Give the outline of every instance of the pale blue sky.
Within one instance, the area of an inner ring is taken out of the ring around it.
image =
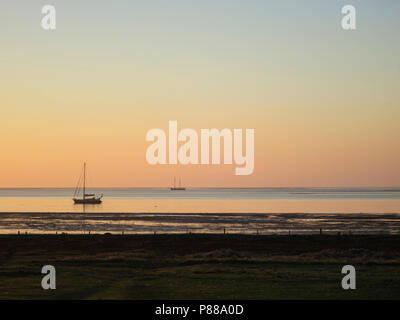
[[[256,128],[256,172],[243,183],[250,186],[277,185],[398,185],[400,178],[400,152],[398,148],[400,109],[400,0],[300,0],[258,1],[254,0],[88,1],[59,0],[49,1],[30,1],[0,0],[0,135],[10,137],[5,142],[0,167],[4,185],[36,185],[35,176],[27,182],[27,174],[38,172],[38,166],[48,162],[54,163],[54,172],[58,172],[72,161],[80,162],[83,156],[94,161],[103,160],[100,171],[113,172],[112,162],[119,159],[140,173],[146,168],[144,162],[145,130],[164,126],[173,118],[185,127],[204,128]],[[341,27],[341,7],[348,3],[357,8],[357,31],[344,31]],[[57,31],[44,31],[41,27],[41,9],[44,4],[53,4],[57,11]],[[79,140],[82,135],[97,142],[92,151],[87,149],[84,141],[70,149],[69,142]],[[41,185],[69,185],[69,174],[53,183],[54,174],[49,173],[48,180]],[[115,185],[130,185],[122,172]],[[159,185],[163,183],[143,178],[143,184]],[[131,157],[126,146],[134,146],[138,153]],[[242,185],[236,181],[228,181],[227,185]],[[53,159],[45,151],[54,149]],[[21,159],[20,167],[16,166],[16,158]],[[227,179],[222,173],[215,179]]]

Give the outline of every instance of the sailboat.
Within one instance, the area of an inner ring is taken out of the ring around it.
[[[83,170],[83,189],[82,198],[76,198],[79,194],[79,187],[80,177],[79,179],[77,187],[76,187],[74,195],[73,200],[75,204],[101,204],[103,195],[97,196],[93,194],[86,193],[86,163],[84,163]]]
[[[179,185],[177,188],[176,183],[176,179],[174,176],[174,186],[169,189],[173,191],[182,190],[186,190],[186,188],[181,186],[181,178],[179,178]]]

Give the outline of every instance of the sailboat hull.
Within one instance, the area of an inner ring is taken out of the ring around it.
[[[182,191],[187,189],[184,187],[172,187],[169,189],[173,191],[177,191],[181,190]]]
[[[76,204],[101,204],[102,202],[102,200],[98,198],[92,198],[88,199],[73,199],[75,205]]]

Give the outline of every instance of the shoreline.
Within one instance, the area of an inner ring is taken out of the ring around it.
[[[126,211],[109,211],[87,212],[65,211],[0,211],[0,214],[88,214],[126,214],[130,215],[141,214],[153,214],[176,215],[206,215],[210,214],[217,215],[258,215],[295,215],[299,214],[308,215],[371,215],[377,215],[381,216],[386,215],[399,215],[400,219],[400,211],[396,212],[345,212],[341,211],[333,212],[308,212],[304,211],[294,212],[210,212],[168,212],[160,211],[156,212],[148,211],[149,212],[143,211],[138,212]]]
[[[88,251],[92,252],[111,251],[123,251],[140,248],[144,248],[155,252],[185,254],[194,251],[201,251],[216,250],[227,248],[234,250],[245,250],[250,253],[283,254],[292,254],[296,255],[334,248],[342,250],[353,249],[364,249],[382,252],[393,253],[400,258],[400,235],[331,235],[327,234],[299,235],[256,235],[234,234],[204,234],[80,234],[0,234],[0,253],[11,251],[15,253],[29,251],[33,249],[40,251],[51,251],[57,249],[73,249],[83,252]],[[90,248],[81,245],[84,243],[92,243]],[[179,247],[183,251],[177,250]]]
[[[19,242],[25,242],[28,246],[33,247],[37,246],[38,250],[45,250],[45,247],[38,246],[42,241],[48,241],[49,248],[54,248],[58,246],[65,247],[68,243],[75,245],[87,241],[101,244],[107,242],[112,245],[107,246],[107,250],[118,249],[119,244],[124,250],[131,246],[135,247],[139,243],[142,248],[146,243],[153,250],[158,251],[162,248],[167,248],[163,242],[173,241],[176,245],[184,247],[189,251],[193,250],[197,247],[194,243],[200,243],[203,250],[209,249],[213,250],[225,247],[240,249],[246,248],[249,252],[255,252],[261,249],[269,250],[275,248],[285,249],[280,253],[285,253],[287,249],[296,248],[295,252],[297,255],[300,251],[309,252],[326,248],[367,248],[375,250],[392,251],[400,253],[400,235],[372,235],[345,234],[341,235],[325,234],[321,234],[301,235],[297,234],[287,235],[262,235],[228,234],[199,233],[194,234],[96,234],[89,234],[0,234],[0,250],[4,250],[7,246]],[[85,247],[80,247],[79,245],[75,248],[81,251],[85,251]],[[99,245],[98,251],[104,250]],[[167,249],[172,252],[174,248]],[[24,251],[23,247],[18,247]]]

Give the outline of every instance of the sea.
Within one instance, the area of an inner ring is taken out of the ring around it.
[[[55,234],[68,233],[79,234],[83,233],[140,234],[197,233],[281,234],[396,234],[400,233],[400,188],[189,188],[183,191],[173,191],[168,188],[94,188],[87,191],[91,193],[103,194],[103,204],[91,205],[74,204],[72,200],[74,188],[0,188],[0,234]]]

